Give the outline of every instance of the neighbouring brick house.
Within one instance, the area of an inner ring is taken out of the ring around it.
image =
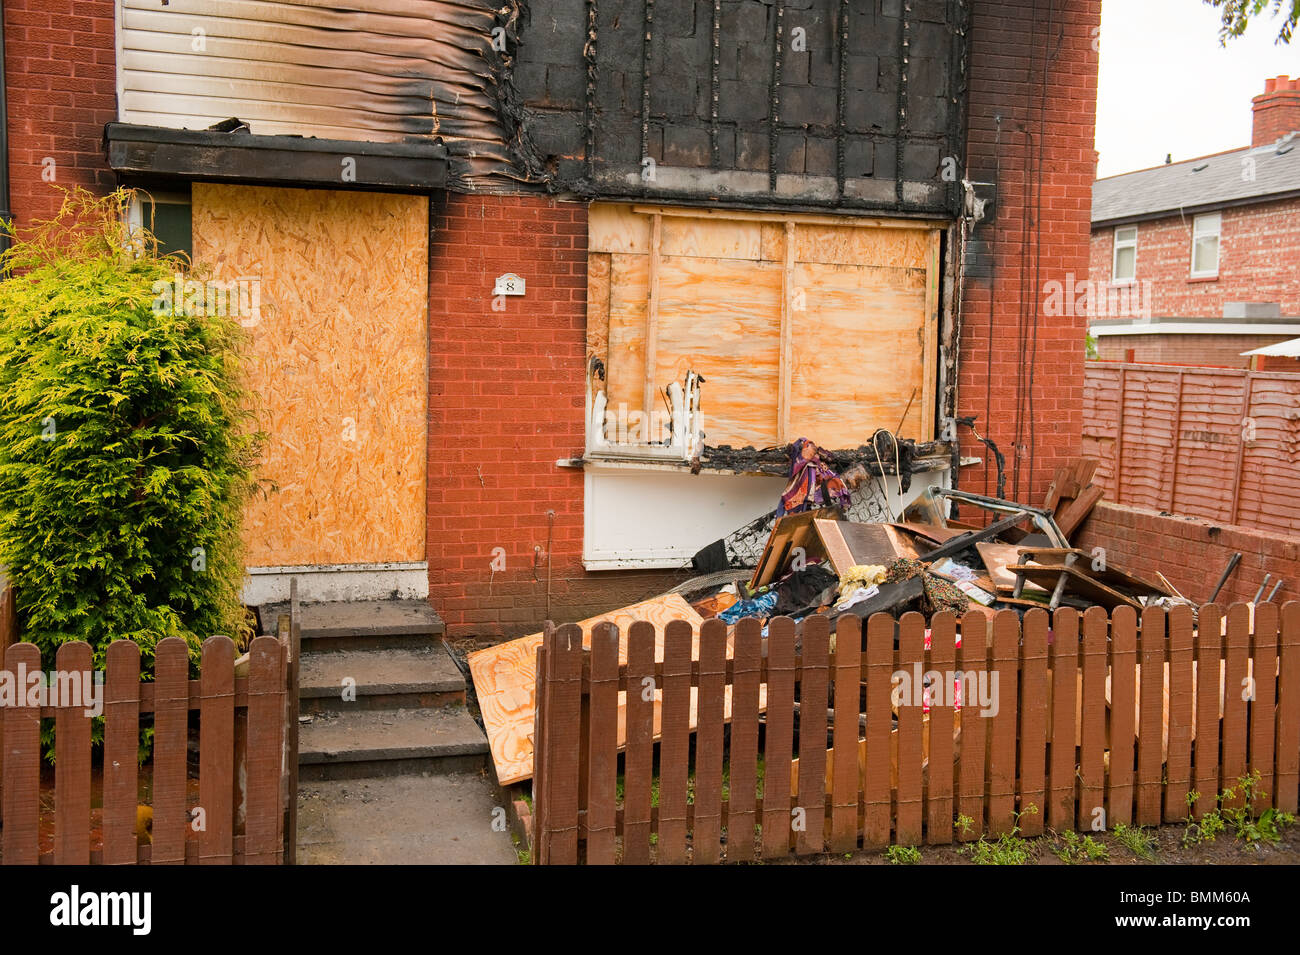
[[[1267,80],[1264,92],[1253,99],[1253,137],[1249,147],[1098,180],[1093,187],[1090,277],[1098,310],[1092,325],[1101,359],[1246,367],[1250,360],[1241,353],[1300,336],[1300,80],[1284,76]],[[1300,370],[1294,359],[1271,359],[1260,368]]]
[[[778,446],[804,434],[830,447],[856,448],[885,428],[917,443],[909,499],[933,482],[994,494],[999,473],[963,418],[1006,454],[1005,495],[1038,502],[1053,472],[1080,448],[1084,317],[1043,317],[1041,283],[1087,273],[1100,0],[723,0],[677,4],[642,0],[454,0],[252,4],[236,19],[214,0],[3,0],[9,210],[20,228],[56,210],[59,186],[148,188],[135,214],[228,279],[256,279],[261,301],[249,358],[272,435],[266,468],[280,490],[249,513],[250,588],[263,601],[298,575],[309,597],[427,595],[454,634],[533,630],[543,618],[576,619],[653,594],[684,578],[693,551],[770,509],[784,480],[722,461],[717,445]],[[608,425],[651,421],[637,439],[616,441]],[[889,464],[885,508],[902,504]]]

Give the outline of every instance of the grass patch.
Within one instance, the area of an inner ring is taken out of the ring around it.
[[[1144,828],[1139,826],[1135,827],[1122,823],[1117,823],[1111,831],[1112,837],[1135,856],[1145,860],[1154,859],[1157,842],[1156,838]]]

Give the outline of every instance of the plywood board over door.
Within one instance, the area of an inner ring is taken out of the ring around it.
[[[693,370],[704,376],[702,414],[706,444],[770,446],[805,436],[828,448],[856,447],[880,427],[926,441],[934,436],[940,224],[927,222],[593,203],[589,218],[588,351],[606,362],[608,407],[654,411],[664,388]]]
[[[279,488],[249,505],[245,517],[246,562],[253,567],[417,561],[425,559],[427,375],[428,207],[425,197],[195,183],[193,190],[194,258],[221,280],[240,278],[260,282],[260,313],[249,329],[246,375],[260,406],[259,422],[269,439],[260,474]]]

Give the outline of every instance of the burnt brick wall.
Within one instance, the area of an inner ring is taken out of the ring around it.
[[[958,415],[978,415],[978,430],[996,442],[1007,458],[1006,494],[1027,502],[1040,502],[1055,469],[1080,452],[1086,324],[1083,315],[1046,316],[1044,289],[1052,280],[1064,284],[1071,273],[1080,281],[1088,275],[1091,187],[1095,174],[1094,140],[1100,0],[974,2],[970,46],[969,141],[967,163],[972,180],[995,184],[994,218],[977,226],[974,234],[992,265],[992,275],[968,276],[962,314]],[[990,453],[962,428],[964,454],[984,456],[986,464],[962,469],[960,487],[989,495],[997,489]]]
[[[55,186],[70,188],[81,186],[100,193],[112,190],[114,181],[101,149],[103,125],[116,117],[114,0],[6,0],[4,6],[5,60],[12,212],[19,228],[56,213],[62,198]]]

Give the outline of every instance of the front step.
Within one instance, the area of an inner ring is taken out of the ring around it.
[[[466,680],[440,641],[435,647],[415,646],[399,649],[342,650],[323,652],[309,650],[303,654],[300,672],[300,713],[307,715],[347,712],[354,709],[393,709],[401,707],[435,707],[465,703]],[[351,699],[345,699],[345,690],[350,690]]]
[[[378,600],[374,601],[334,602],[302,604],[299,609],[304,660],[308,652],[408,648],[419,645],[432,646],[445,634],[445,625],[427,602],[419,600]],[[278,614],[288,612],[288,603],[263,605],[259,610],[264,630],[274,633]]]
[[[347,779],[429,772],[441,774],[479,771],[485,766],[489,746],[482,730],[461,705],[424,708],[383,709],[357,709],[314,716],[299,727],[299,771],[301,780]]]

